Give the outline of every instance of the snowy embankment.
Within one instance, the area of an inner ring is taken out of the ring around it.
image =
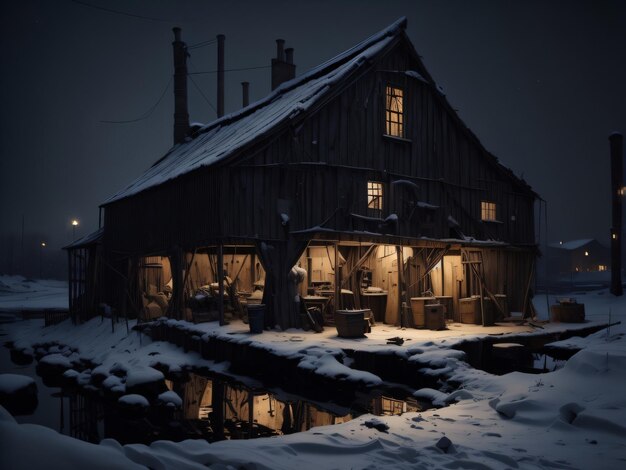
[[[386,417],[363,416],[343,424],[315,428],[310,431],[277,438],[209,443],[198,439],[178,443],[159,441],[148,446],[136,444],[122,446],[108,439],[98,445],[87,444],[34,425],[18,425],[5,415],[0,419],[0,444],[2,455],[19,468],[35,468],[49,462],[58,462],[59,467],[96,466],[106,461],[107,467],[132,468],[136,464],[157,468],[224,468],[224,463],[235,467],[284,469],[301,468],[593,468],[601,462],[602,468],[617,469],[626,467],[626,361],[625,324],[591,336],[578,344],[582,349],[561,369],[551,373],[536,375],[513,373],[498,377],[470,368],[458,351],[448,349],[454,337],[442,337],[433,341],[413,337],[408,347],[389,346],[374,337],[356,344],[381,351],[389,350],[418,360],[426,353],[426,367],[435,371],[446,370],[445,374],[463,387],[450,395],[433,389],[416,392],[450,406],[437,410]],[[109,322],[95,319],[85,325],[70,328],[63,324],[43,329],[33,321],[9,325],[9,334],[25,349],[37,342],[60,343],[58,353],[77,366],[87,360],[100,365],[87,373],[82,370],[86,384],[94,373],[109,375],[103,380],[123,394],[130,378],[137,373],[140,377],[152,375],[157,361],[175,370],[189,364],[213,368],[217,365],[166,343],[152,342],[118,324],[113,334]],[[320,370],[336,372],[337,366],[330,361],[342,344],[324,335],[273,332],[257,336],[244,335],[240,326],[232,325],[223,332],[207,331],[203,334],[224,334],[236,341],[254,341],[283,354],[301,354],[303,364]],[[625,318],[626,300],[613,298],[605,292],[578,297],[586,306],[588,318],[606,321],[609,307],[614,320]],[[25,442],[42,443],[36,455],[25,450]],[[381,338],[399,332],[390,328]]]
[[[4,275],[0,277],[0,312],[18,312],[28,310],[59,309],[68,310],[68,291],[67,282],[55,280],[35,280],[27,279],[22,276],[8,276]]]

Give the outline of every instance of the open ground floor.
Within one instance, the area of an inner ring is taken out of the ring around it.
[[[535,247],[517,247],[504,244],[454,240],[404,239],[380,236],[339,236],[335,233],[317,233],[300,239],[290,238],[286,241],[239,240],[185,249],[178,248],[156,253],[125,254],[108,252],[98,238],[69,247],[70,267],[70,310],[76,320],[89,318],[104,309],[113,310],[113,314],[147,321],[164,316],[196,322],[217,321],[222,324],[235,319],[247,320],[249,311],[263,312],[263,327],[317,329],[344,321],[338,312],[351,317],[355,311],[362,311],[363,320],[352,334],[359,336],[375,323],[414,328],[443,329],[449,322],[489,326],[500,320],[531,318],[536,252]]]

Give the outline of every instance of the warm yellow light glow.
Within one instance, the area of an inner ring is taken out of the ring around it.
[[[598,271],[607,271],[607,267],[608,268],[606,265],[598,265]]]
[[[496,214],[496,203],[487,201],[481,201],[481,219],[485,221],[497,221]]]
[[[367,192],[368,209],[383,210],[383,187],[381,182],[368,181]]]
[[[46,243],[45,242],[41,242],[41,247],[46,247]]]
[[[79,221],[77,219],[73,219],[71,222],[72,227],[73,226],[77,226],[79,225]]]
[[[617,239],[617,234],[613,233],[612,236],[613,239]]]
[[[584,255],[587,256],[589,256],[589,252],[587,251],[585,251]]]
[[[403,100],[403,91],[401,88],[397,88],[390,86],[386,86],[386,101],[385,108],[386,114],[385,118],[386,128],[386,134],[390,136],[399,137],[404,137]]]

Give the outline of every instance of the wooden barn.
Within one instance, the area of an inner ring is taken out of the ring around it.
[[[318,306],[329,323],[338,309],[369,308],[377,321],[411,326],[424,304],[439,303],[449,320],[490,323],[485,313],[489,306],[493,318],[508,316],[510,311],[529,312],[529,295],[537,252],[534,234],[534,191],[490,154],[461,120],[422,63],[405,32],[405,17],[383,30],[297,78],[291,49],[284,50],[280,39],[272,66],[273,90],[267,97],[202,127],[189,127],[186,106],[185,46],[177,29],[174,44],[176,101],[175,145],[139,178],[104,202],[100,273],[88,278],[100,284],[96,301],[111,306],[116,312],[148,319],[163,315],[197,321],[240,316],[248,304],[265,304],[265,326],[300,327],[305,307]],[[97,306],[75,298],[73,311],[79,318]]]

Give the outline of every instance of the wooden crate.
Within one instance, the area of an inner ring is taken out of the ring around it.
[[[585,322],[585,313],[584,304],[574,303],[562,303],[550,306],[550,316],[551,322],[580,323]]]

